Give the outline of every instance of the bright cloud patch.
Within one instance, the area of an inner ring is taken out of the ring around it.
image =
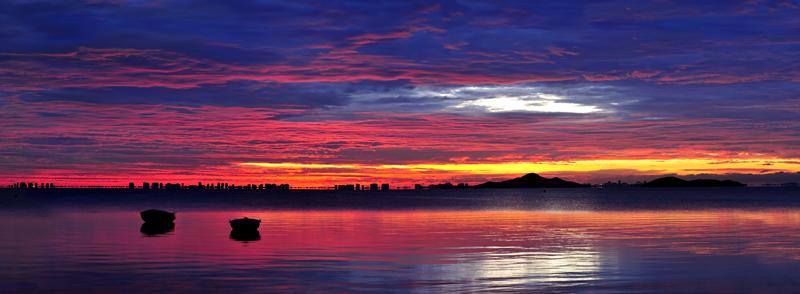
[[[528,85],[513,85],[509,86],[475,86],[452,88],[439,94],[443,96],[460,100],[458,104],[451,106],[451,108],[462,109],[473,109],[491,112],[536,112],[559,113],[591,113],[604,111],[601,107],[575,102],[568,102],[566,97],[554,94],[544,93],[540,87]]]
[[[362,110],[366,107],[371,107],[375,110],[383,110],[390,107],[393,111],[429,112],[471,111],[480,112],[529,112],[552,113],[568,113],[583,114],[612,111],[613,106],[620,104],[618,100],[611,101],[608,96],[616,91],[606,86],[601,93],[595,86],[576,86],[566,89],[562,87],[539,84],[518,84],[514,85],[454,86],[422,86],[411,88],[399,88],[381,92],[369,91],[352,94],[354,105],[358,105]]]
[[[585,105],[574,103],[558,102],[563,98],[553,95],[537,93],[532,95],[513,97],[515,96],[501,96],[488,98],[484,98],[463,102],[453,107],[456,108],[481,108],[491,112],[516,112],[520,111],[539,112],[562,113],[588,113],[599,112],[603,110],[593,105]]]

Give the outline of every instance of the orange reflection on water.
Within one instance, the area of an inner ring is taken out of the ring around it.
[[[733,276],[755,264],[763,267],[774,265],[786,275],[796,273],[797,269],[784,267],[800,259],[800,210],[598,211],[433,211],[429,210],[409,211],[274,211],[252,210],[248,211],[178,211],[175,229],[159,236],[141,233],[141,222],[136,211],[76,211],[58,212],[43,218],[40,214],[1,215],[0,258],[31,272],[7,273],[5,277],[33,283],[28,277],[87,271],[133,276],[129,282],[144,288],[151,275],[172,278],[175,291],[201,291],[210,284],[237,292],[231,286],[243,287],[249,290],[310,292],[360,289],[415,288],[444,291],[549,290],[556,286],[579,290],[596,285],[615,287],[614,281],[646,286],[650,282],[672,283],[707,279],[720,276],[705,276],[705,265]],[[232,240],[228,220],[242,216],[261,218],[260,239],[246,242]],[[751,272],[759,275],[752,289],[766,289],[756,282],[774,277],[768,272]],[[726,283],[716,283],[702,290],[735,290]],[[198,276],[208,284],[196,284]],[[662,276],[663,269],[674,276]]]
[[[424,253],[485,251],[488,247],[497,252],[513,251],[519,248],[540,248],[552,250],[584,246],[594,246],[601,242],[623,242],[628,246],[690,252],[696,254],[749,255],[790,258],[800,260],[800,236],[797,229],[800,225],[800,212],[779,210],[763,211],[737,210],[716,210],[712,211],[605,211],[599,212],[577,211],[256,211],[230,212],[186,212],[186,222],[209,223],[205,230],[227,230],[223,221],[232,217],[245,215],[262,219],[262,242],[257,245],[265,250],[280,250],[291,248],[350,251],[355,254],[366,254],[388,250],[397,251],[424,249]],[[201,234],[190,234],[191,238],[208,239],[204,244],[221,242],[220,246],[236,246],[221,239],[208,238],[209,231],[205,237]]]

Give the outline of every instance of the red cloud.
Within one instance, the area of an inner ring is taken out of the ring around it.
[[[44,178],[90,182],[110,181],[121,183],[132,177],[140,179],[227,180],[239,181],[264,179],[328,183],[333,179],[370,178],[372,170],[328,171],[323,175],[301,170],[286,170],[271,176],[252,170],[242,170],[238,162],[286,162],[343,164],[478,163],[567,160],[665,158],[746,158],[761,154],[778,158],[791,158],[797,145],[796,135],[792,130],[800,127],[800,123],[788,122],[752,128],[749,122],[723,119],[657,120],[629,121],[600,116],[584,120],[554,117],[490,117],[435,114],[357,113],[347,119],[316,120],[313,115],[303,120],[288,121],[275,118],[288,114],[304,116],[304,110],[225,107],[172,108],[161,106],[133,105],[102,105],[60,102],[12,102],[4,107],[0,124],[5,140],[0,141],[2,175],[10,179],[21,174]],[[461,173],[402,170],[372,174],[393,181],[444,180],[467,175]]]
[[[401,32],[396,32],[381,34],[375,34],[373,33],[356,36],[348,38],[354,46],[358,46],[358,47],[377,42],[387,40],[404,39],[412,36],[412,33],[407,31],[399,31]]]
[[[0,82],[6,91],[23,91],[72,87],[96,88],[105,87],[162,87],[176,89],[185,89],[234,81],[255,81],[285,83],[300,83],[323,82],[335,83],[367,80],[382,81],[404,80],[416,84],[507,84],[525,82],[565,81],[582,79],[595,82],[634,79],[663,83],[694,84],[725,84],[771,80],[799,81],[800,74],[794,71],[745,75],[694,72],[688,73],[657,70],[636,70],[624,73],[601,73],[570,71],[510,71],[495,73],[496,65],[528,65],[553,63],[546,54],[523,51],[514,51],[509,53],[465,52],[468,56],[454,56],[449,63],[420,63],[389,56],[360,53],[360,47],[371,43],[408,37],[412,35],[409,30],[384,34],[368,34],[352,37],[346,46],[316,45],[311,48],[324,50],[304,63],[287,63],[264,65],[234,65],[163,50],[120,48],[116,49],[80,48],[73,52],[51,53],[5,53],[1,55],[10,57],[0,63]],[[552,46],[549,51],[557,56],[569,56],[571,52]]]

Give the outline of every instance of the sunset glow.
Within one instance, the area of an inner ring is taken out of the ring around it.
[[[305,175],[326,175],[335,178],[337,172],[344,175],[358,174],[365,178],[387,180],[404,184],[412,184],[434,178],[445,180],[449,178],[456,179],[477,175],[500,179],[533,171],[552,176],[582,177],[581,173],[588,174],[610,170],[626,170],[631,174],[653,175],[668,174],[685,175],[714,173],[761,172],[766,168],[773,171],[786,172],[800,172],[800,159],[770,159],[726,160],[722,161],[714,159],[676,159],[658,160],[636,159],[634,160],[589,160],[569,162],[522,162],[461,164],[457,163],[447,164],[370,165],[356,164],[314,164],[292,163],[258,163],[252,162],[240,163],[246,167],[257,167],[268,173],[272,172],[277,173],[288,171]],[[421,174],[426,175],[424,179],[417,178]],[[331,169],[336,171],[331,174]]]
[[[517,174],[532,170],[544,173],[561,172],[585,172],[600,171],[606,169],[629,169],[641,172],[650,172],[670,174],[679,174],[706,173],[718,171],[759,171],[767,167],[773,170],[794,172],[799,170],[800,159],[769,159],[727,160],[723,161],[712,159],[677,159],[657,160],[640,159],[636,160],[590,160],[569,162],[565,161],[529,163],[521,162],[499,163],[457,164],[419,164],[397,165],[366,165],[344,164],[314,164],[292,163],[240,163],[245,166],[281,169],[333,169],[372,170],[402,170],[425,171],[460,172],[471,172],[485,174]]]
[[[1,6],[0,76],[0,185],[20,181],[45,181],[71,185],[123,185],[131,181],[225,182],[246,183],[277,182],[308,186],[377,181],[401,185],[495,180],[532,172],[593,183],[611,180],[642,180],[666,174],[740,179],[755,184],[800,181],[800,79],[796,17],[800,6],[756,2],[671,5],[667,2],[549,3],[534,1],[491,6],[474,3],[440,3],[396,2],[373,6],[349,3],[257,4],[215,2],[189,6],[181,2],[96,1],[54,4],[12,1]]]
[[[800,21],[800,0],[697,1],[563,0],[554,1],[306,0],[0,0],[0,265],[0,293],[795,293],[799,287],[800,263]]]

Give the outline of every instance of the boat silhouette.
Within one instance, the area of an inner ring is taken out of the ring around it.
[[[253,219],[245,217],[244,218],[236,219],[229,221],[231,228],[235,231],[257,231],[261,221],[260,219]]]
[[[161,210],[154,209],[145,210],[140,212],[140,216],[145,223],[162,224],[172,223],[175,219],[175,213]]]

